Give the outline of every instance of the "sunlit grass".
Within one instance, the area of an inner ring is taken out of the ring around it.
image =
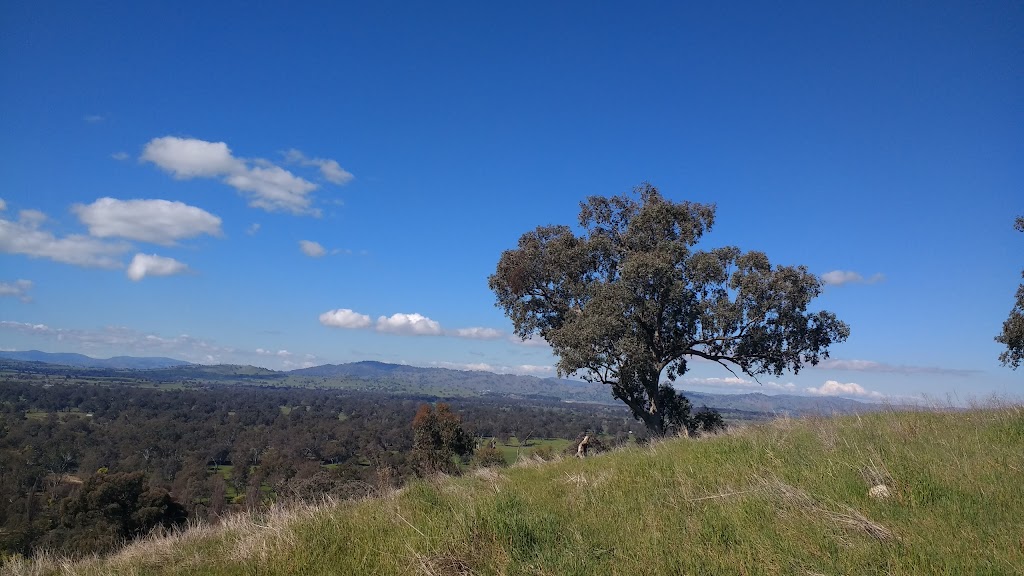
[[[434,478],[361,502],[336,502],[276,508],[267,513],[234,516],[217,528],[205,526],[131,545],[113,557],[70,564],[56,559],[9,563],[4,570],[20,574],[689,574],[1020,574],[1024,557],[1024,409],[1009,405],[956,412],[884,412],[861,416],[777,421],[702,440],[677,439],[582,459],[564,458],[544,464],[530,459],[510,468],[479,470],[458,478]],[[888,485],[890,498],[874,499],[867,493],[876,484]]]

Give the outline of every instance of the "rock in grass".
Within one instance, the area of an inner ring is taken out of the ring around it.
[[[891,493],[888,487],[884,484],[879,484],[869,489],[868,495],[873,498],[880,499],[885,499],[890,497]]]

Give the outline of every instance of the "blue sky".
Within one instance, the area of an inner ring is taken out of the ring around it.
[[[1013,218],[1024,213],[1024,8],[1020,3],[722,4],[643,3],[627,8],[604,3],[330,3],[296,8],[283,3],[11,2],[0,13],[0,155],[0,348],[167,356],[193,361],[254,364],[274,368],[368,360],[549,375],[554,361],[545,345],[517,343],[486,285],[501,253],[538,224],[572,224],[584,196],[620,194],[647,180],[672,199],[717,203],[717,223],[703,245],[763,250],[777,264],[804,264],[830,282],[818,303],[852,325],[852,335],[822,367],[756,383],[699,362],[680,384],[686,389],[837,394],[872,399],[928,396],[944,400],[1022,393],[1024,374],[999,367],[996,336],[1010,309],[1024,263],[1024,236],[1013,230]]]

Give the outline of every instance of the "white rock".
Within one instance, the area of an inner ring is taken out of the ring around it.
[[[884,499],[890,497],[891,495],[889,488],[883,484],[879,484],[869,489],[868,495],[873,498],[880,499]]]

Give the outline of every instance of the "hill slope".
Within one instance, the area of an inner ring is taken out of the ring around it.
[[[62,566],[55,562],[8,565],[13,573],[105,574],[110,573],[179,574],[883,574],[1019,574],[1024,558],[1020,532],[1024,509],[1020,488],[1024,483],[1024,409],[1011,407],[955,413],[883,412],[857,417],[779,421],[704,440],[675,440],[596,456],[419,482],[401,491],[371,500],[295,507],[264,514],[230,518],[221,527],[202,527],[177,536],[137,543],[114,557]],[[886,483],[893,494],[886,500],[871,499],[867,490],[878,483]]]

